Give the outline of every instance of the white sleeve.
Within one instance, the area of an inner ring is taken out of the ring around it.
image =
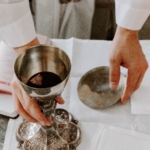
[[[150,13],[150,0],[115,0],[116,15],[116,19],[117,25],[118,25],[125,28],[133,30],[137,30],[141,29],[144,23],[148,17]]]
[[[18,47],[26,44],[33,40],[36,36],[35,30],[32,17],[31,14],[28,0],[0,0],[0,39],[6,43],[8,45],[14,47]]]

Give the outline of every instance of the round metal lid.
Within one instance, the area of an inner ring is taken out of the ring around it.
[[[118,101],[119,101],[123,93],[125,86],[125,78],[121,73],[120,76],[120,81],[118,87],[114,90],[111,89],[109,83],[109,67],[107,66],[103,66],[95,68],[91,70],[90,70],[82,76],[78,84],[77,90],[79,99],[86,105],[91,108],[96,109],[104,109],[109,107],[113,105]]]

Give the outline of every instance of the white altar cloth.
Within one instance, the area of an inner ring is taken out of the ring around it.
[[[62,95],[65,100],[65,104],[56,106],[59,108],[63,108],[70,112],[74,117],[75,119],[79,121],[79,126],[82,132],[82,140],[81,144],[77,148],[77,150],[89,149],[90,145],[95,134],[98,128],[100,123],[107,125],[118,127],[135,131],[145,134],[150,135],[150,119],[149,115],[145,115],[141,114],[136,115],[131,114],[131,103],[129,99],[125,105],[123,105],[119,102],[113,106],[107,109],[103,110],[96,110],[89,108],[82,103],[79,99],[77,93],[77,86],[80,79],[83,74],[89,70],[99,66],[109,65],[109,60],[108,60],[110,45],[111,47],[111,42],[109,41],[82,40],[72,38],[67,40],[62,40],[52,39],[52,45],[60,48],[64,50],[69,56],[71,60],[72,66],[71,74],[69,80],[65,89]],[[14,120],[10,119],[7,131],[3,150],[16,150],[15,134],[15,129],[20,123],[20,119]],[[145,54],[150,50],[150,41],[141,41],[142,46]],[[126,69],[120,70],[126,75]],[[150,60],[149,54],[145,56]],[[119,138],[118,141],[119,143]]]

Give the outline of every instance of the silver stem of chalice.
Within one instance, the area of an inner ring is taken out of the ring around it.
[[[40,107],[45,116],[50,118],[54,123],[50,126],[42,126],[38,124],[29,122],[24,120],[19,126],[16,133],[16,138],[18,142],[18,148],[25,150],[75,150],[79,144],[81,140],[81,131],[77,125],[77,121],[73,119],[72,115],[64,109],[56,109],[56,104],[55,98],[62,93],[68,80],[71,68],[70,60],[66,53],[58,48],[47,45],[37,45],[39,46],[32,47],[28,49],[24,52],[19,55],[15,62],[14,69],[16,76],[20,82],[23,88],[29,96],[35,99]]]

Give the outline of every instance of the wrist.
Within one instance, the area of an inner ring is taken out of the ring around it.
[[[14,47],[14,50],[18,53],[22,52],[23,51],[32,46],[39,45],[40,44],[37,38],[34,39],[30,42],[25,45],[24,45],[20,47]]]
[[[119,35],[129,37],[138,37],[138,35],[139,31],[137,30],[132,30],[128,29],[118,26],[117,29],[116,33]]]

